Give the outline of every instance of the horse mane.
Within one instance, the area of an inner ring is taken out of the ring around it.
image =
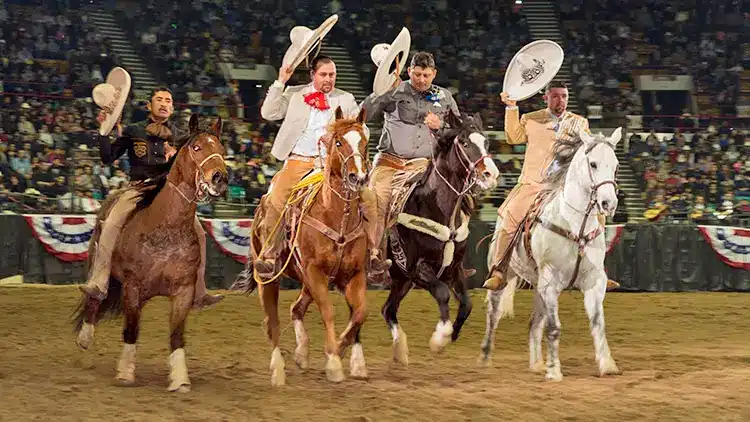
[[[158,194],[166,185],[168,176],[175,162],[180,151],[198,137],[188,134],[176,141],[176,143],[179,147],[175,153],[166,163],[154,166],[155,169],[158,169],[159,174],[151,178],[141,186],[141,190],[136,203],[135,211],[141,211],[149,207],[153,202]]]
[[[584,144],[579,135],[574,138],[556,140],[552,151],[553,157],[552,163],[556,163],[556,168],[550,171],[548,170],[546,176],[542,179],[543,191],[552,192],[560,191],[564,185],[565,179],[575,155]],[[606,142],[606,137],[601,134],[594,134],[595,141],[588,148],[589,151],[599,144]]]

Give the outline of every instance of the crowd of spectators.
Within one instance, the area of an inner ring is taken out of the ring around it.
[[[113,190],[124,187],[128,182],[129,163],[126,155],[110,165],[102,165],[95,136],[98,131],[98,123],[94,120],[97,107],[88,100],[54,100],[6,96],[0,114],[0,210],[31,211],[72,211],[95,212],[104,198]],[[266,123],[251,123],[230,119],[223,126],[230,186],[226,201],[252,204],[260,197],[278,168],[278,164],[269,153],[274,132],[273,127]],[[129,107],[124,118],[125,123],[145,117],[143,106]],[[186,125],[190,114],[183,111],[172,116],[179,124]],[[201,206],[200,211],[210,213],[211,207]],[[206,115],[204,121],[212,118]]]
[[[111,67],[119,61],[112,49],[109,40],[105,37],[90,24],[85,14],[59,7],[12,8],[1,3],[0,10],[0,85],[5,93],[35,92],[56,95],[70,95],[90,92],[92,85],[101,82]],[[51,2],[50,6],[56,6],[57,2]]]
[[[731,222],[736,219],[750,217],[750,133],[736,130],[726,121],[722,123],[711,122],[705,130],[687,130],[675,129],[671,135],[659,135],[653,130],[644,136],[635,133],[630,139],[630,160],[643,191],[643,199],[647,204],[646,216],[650,221],[664,218],[707,222],[721,220]]]
[[[750,67],[750,55],[746,54],[750,46],[750,4],[736,0],[709,2],[694,0],[667,1],[657,0],[560,0],[559,4],[561,17],[566,26],[566,55],[571,62],[577,96],[581,105],[602,105],[605,112],[620,114],[637,114],[642,111],[641,99],[632,92],[632,68],[655,68],[669,67],[683,74],[691,74],[701,90],[712,96],[712,102],[725,114],[734,114],[740,90],[739,76],[743,69]],[[662,107],[656,105],[656,115]]]
[[[504,107],[498,100],[506,66],[520,47],[531,40],[525,19],[519,12],[519,7],[508,1],[492,0],[477,0],[399,1],[367,2],[367,8],[362,0],[340,0],[331,11],[339,14],[340,18],[336,28],[343,34],[336,39],[349,40],[347,45],[358,65],[360,73],[367,76],[365,86],[370,86],[376,70],[370,58],[370,51],[375,44],[392,41],[405,25],[410,30],[413,50],[426,50],[435,56],[438,73],[435,83],[448,88],[452,91],[461,109],[470,113],[481,113],[485,122],[500,122],[504,113]],[[526,100],[520,106],[532,109],[538,104]]]
[[[403,26],[410,27],[413,47],[433,52],[439,69],[437,83],[453,90],[462,110],[481,113],[487,125],[502,121],[503,108],[497,99],[506,65],[514,53],[529,40],[525,19],[512,2],[490,0],[438,1],[384,1],[371,4],[356,0],[315,1],[229,0],[223,2],[139,0],[140,7],[129,7],[120,12],[131,34],[174,88],[176,102],[187,102],[180,94],[189,91],[210,92],[218,96],[202,107],[190,106],[194,111],[224,117],[230,185],[226,201],[252,202],[262,195],[279,164],[269,155],[277,125],[262,121],[253,110],[241,120],[227,112],[226,98],[237,94],[237,87],[226,81],[216,63],[229,60],[244,66],[267,62],[277,68],[289,43],[289,28],[297,24],[314,25],[333,12],[340,15],[333,37],[350,48],[362,75],[375,75],[369,52],[374,43],[391,41]],[[0,208],[94,211],[109,192],[127,183],[128,162],[126,156],[109,166],[101,166],[94,137],[96,108],[88,97],[92,85],[101,82],[111,66],[119,62],[107,39],[89,24],[86,12],[47,7],[24,12],[0,6],[0,57],[3,107],[0,111]],[[641,109],[640,97],[631,90],[631,69],[638,66],[682,66],[692,72],[698,82],[713,88],[719,101],[732,101],[737,90],[736,73],[749,64],[739,48],[745,40],[731,31],[736,14],[746,12],[728,3],[724,9],[712,4],[690,11],[690,0],[671,6],[655,0],[635,1],[634,6],[613,12],[616,1],[563,0],[559,3],[564,19],[591,22],[591,26],[569,28],[566,54],[571,57],[579,104],[603,104],[612,113],[627,114]],[[643,199],[653,210],[668,205],[672,215],[698,216],[697,210],[705,210],[700,218],[731,218],[748,212],[750,189],[750,137],[728,123],[712,123],[700,131],[688,115],[672,136],[633,136],[630,140],[631,163],[643,184]],[[645,61],[637,53],[631,31],[644,33],[644,41],[667,46]],[[146,117],[142,103],[126,107],[125,122]],[[729,20],[728,31],[707,34],[719,18]],[[174,118],[186,122],[189,110],[179,106]],[[684,55],[701,57],[697,66],[687,66]],[[542,106],[527,100],[521,105],[531,110]]]

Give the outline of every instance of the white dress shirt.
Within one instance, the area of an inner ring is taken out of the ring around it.
[[[292,154],[309,157],[317,157],[319,152],[318,147],[318,142],[321,137],[325,135],[327,131],[327,127],[331,121],[333,116],[333,110],[330,108],[326,110],[322,111],[312,107],[310,113],[306,129],[304,131],[292,150]],[[321,157],[325,158],[325,148],[321,143],[320,148],[320,153]],[[326,100],[330,102],[326,94]]]

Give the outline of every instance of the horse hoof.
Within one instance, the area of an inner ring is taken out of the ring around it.
[[[622,371],[618,368],[615,362],[612,358],[604,359],[600,364],[600,376],[613,375],[621,375]]]
[[[181,383],[183,384],[175,385],[170,385],[167,390],[170,392],[185,393],[190,392],[191,390],[191,385],[187,383]]]
[[[93,324],[84,323],[79,332],[76,340],[76,344],[83,350],[87,350],[93,343],[95,330]]]
[[[563,376],[559,370],[554,370],[556,371],[548,372],[546,373],[545,378],[547,381],[556,382],[560,382],[563,380]]]
[[[546,370],[546,366],[544,362],[542,361],[538,361],[530,365],[530,372],[540,374],[545,372]]]
[[[337,383],[341,382],[345,380],[345,376],[343,370],[339,368],[340,369],[334,370],[332,370],[326,369],[326,375],[327,379],[331,382]]]
[[[328,357],[325,369],[326,376],[329,381],[337,383],[342,382],[345,378],[341,361],[340,357],[336,355],[328,355]]]
[[[492,359],[491,355],[486,355],[483,353],[481,353],[477,360],[477,364],[482,367],[491,367],[492,365]]]
[[[295,362],[299,369],[303,370],[307,370],[309,367],[309,362],[308,357],[305,353],[305,355],[295,352]]]
[[[132,387],[136,385],[135,380],[133,377],[132,379],[118,376],[114,379],[114,383],[116,386],[123,387]]]

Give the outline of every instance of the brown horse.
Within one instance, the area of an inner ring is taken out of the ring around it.
[[[361,110],[357,118],[345,119],[340,107],[335,112],[336,120],[329,126],[329,135],[323,142],[328,152],[322,181],[312,185],[310,196],[301,197],[302,207],[288,206],[284,218],[288,218],[291,236],[282,253],[282,262],[295,257],[294,263],[283,270],[283,274],[302,282],[301,294],[290,309],[297,340],[295,361],[302,370],[308,367],[308,338],[302,321],[308,307],[314,300],[321,312],[326,332],[326,375],[331,382],[339,382],[345,379],[340,356],[353,344],[349,375],[356,378],[367,378],[367,373],[359,332],[367,316],[366,293],[366,269],[368,253],[363,216],[360,207],[360,192],[367,180],[366,149],[369,133],[364,125],[365,111]],[[266,314],[265,322],[267,334],[272,344],[271,369],[271,381],[274,386],[285,385],[284,359],[279,346],[280,334],[278,311],[279,281],[272,279],[267,282],[257,282],[261,303]],[[350,309],[350,323],[338,339],[334,325],[334,310],[329,295],[329,283],[333,283],[345,296]],[[253,262],[262,248],[260,239],[253,229],[251,252]],[[247,286],[250,270],[234,285]],[[262,218],[264,204],[261,204],[255,219]],[[256,286],[251,282],[250,291]]]
[[[123,333],[124,348],[117,366],[116,380],[123,385],[130,385],[135,383],[135,360],[141,310],[148,300],[156,296],[166,296],[171,298],[170,331],[170,358],[169,391],[189,392],[190,386],[184,351],[185,342],[184,335],[185,323],[193,301],[197,272],[200,262],[200,249],[194,226],[197,202],[208,197],[219,197],[226,189],[228,182],[227,170],[223,159],[224,147],[221,142],[222,120],[218,118],[208,130],[199,129],[198,115],[192,114],[189,123],[189,132],[178,152],[165,164],[164,173],[144,184],[136,208],[123,227],[114,250],[107,297],[102,301],[84,296],[79,304],[74,321],[80,347],[87,349],[92,344],[94,327],[97,322],[125,313],[125,325]],[[96,243],[101,232],[100,221],[105,219],[116,199],[115,195],[107,200],[100,211],[89,249],[89,268],[93,267]]]

